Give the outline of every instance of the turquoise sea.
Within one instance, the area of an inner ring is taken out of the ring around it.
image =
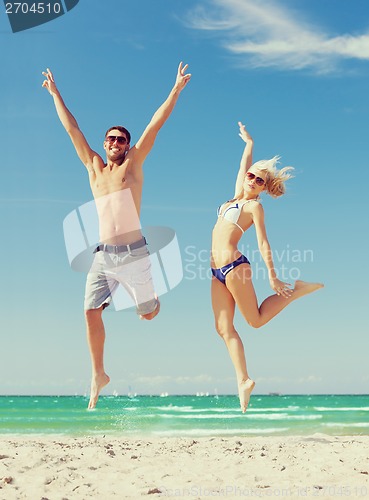
[[[212,436],[262,436],[303,435],[317,433],[336,435],[369,435],[369,395],[253,395],[246,415],[240,412],[237,396],[183,396],[118,396],[100,397],[97,409],[90,411],[86,409],[88,400],[81,396],[0,396],[0,435],[15,434],[60,434],[80,436],[102,435],[106,434],[131,437],[154,436],[162,437],[179,436],[189,437]]]

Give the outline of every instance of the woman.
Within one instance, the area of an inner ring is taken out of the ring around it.
[[[254,328],[262,327],[293,301],[324,286],[317,283],[309,283],[298,280],[293,288],[287,283],[280,281],[277,277],[273,262],[271,249],[267,238],[264,220],[264,211],[260,201],[260,194],[264,192],[274,197],[282,196],[285,191],[285,181],[289,179],[291,167],[285,167],[280,170],[276,168],[278,157],[252,164],[253,141],[243,124],[239,122],[240,136],[246,144],[242,157],[236,181],[234,198],[218,208],[218,219],[213,230],[211,259],[212,275],[212,304],[215,318],[216,330],[225,342],[236,372],[241,409],[245,413],[255,383],[248,375],[243,345],[233,323],[236,303],[245,320]],[[252,275],[250,261],[237,250],[237,245],[242,236],[254,223],[259,249],[268,271],[270,285],[275,294],[270,296],[259,306],[251,279]]]

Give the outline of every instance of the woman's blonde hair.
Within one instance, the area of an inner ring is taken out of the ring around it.
[[[281,169],[277,169],[277,164],[280,160],[280,156],[276,156],[271,159],[267,160],[261,160],[253,164],[250,168],[254,168],[266,174],[266,187],[265,191],[270,195],[275,198],[281,196],[285,193],[285,182],[293,176],[289,172],[294,168],[289,166]]]

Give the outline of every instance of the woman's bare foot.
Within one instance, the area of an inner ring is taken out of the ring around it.
[[[243,381],[238,385],[238,387],[240,404],[242,412],[243,413],[245,413],[249,402],[251,393],[254,388],[255,384],[254,380],[248,379]]]
[[[101,373],[103,374],[98,374],[92,377],[91,386],[90,399],[88,407],[89,410],[94,409],[97,403],[98,398],[101,391],[110,381],[110,380],[109,376],[105,373]]]
[[[307,282],[300,280],[296,280],[292,298],[298,298],[313,292],[319,289],[324,287],[324,285],[320,283],[313,283]]]

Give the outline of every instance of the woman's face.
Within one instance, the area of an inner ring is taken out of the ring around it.
[[[254,194],[256,196],[260,194],[264,190],[266,186],[266,173],[252,167],[247,171],[245,176],[244,185],[244,191],[250,193]]]

